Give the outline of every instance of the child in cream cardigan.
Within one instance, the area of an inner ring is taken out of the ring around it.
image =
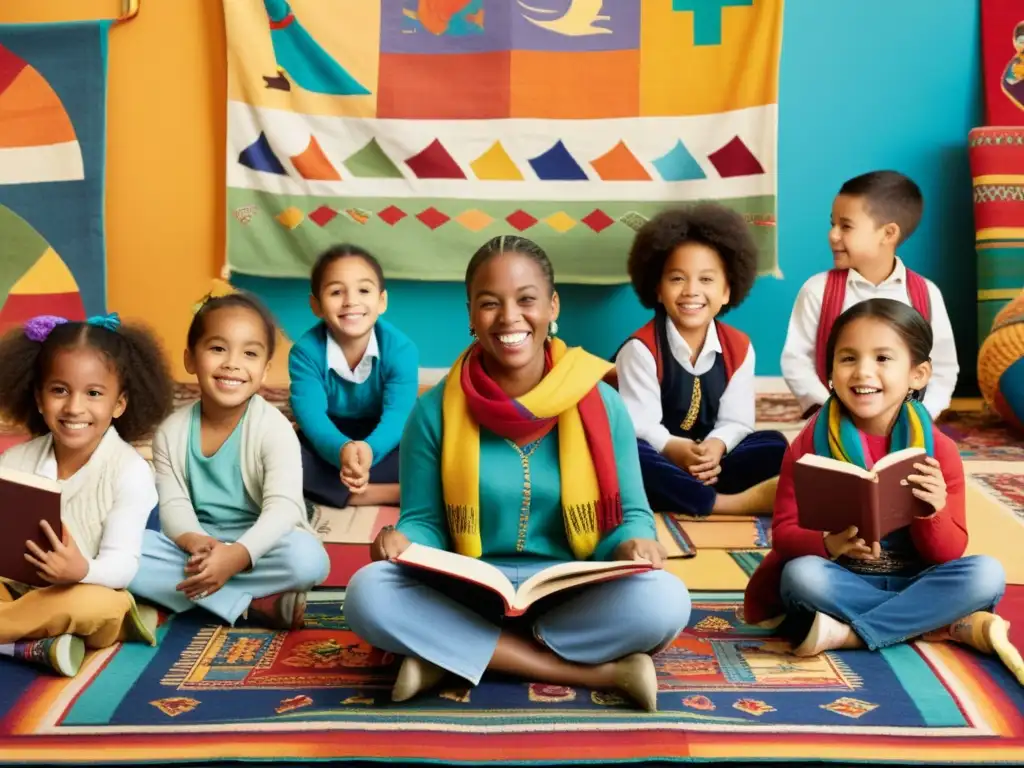
[[[138,569],[143,531],[157,500],[153,474],[146,462],[128,442],[148,434],[171,408],[173,387],[161,350],[147,331],[121,326],[116,314],[82,323],[51,316],[36,317],[0,341],[0,408],[4,417],[25,427],[35,438],[0,454],[0,466],[54,480],[60,485],[62,536],[43,521],[41,527],[49,548],[27,541],[25,557],[48,587],[35,588],[0,578],[0,654],[42,664],[63,675],[76,675],[87,648],[103,648],[123,639],[136,639],[155,644],[156,612],[143,606],[140,611],[126,588]]]
[[[207,300],[195,314],[189,331],[185,358],[187,371],[197,377],[201,395],[198,403],[173,413],[160,427],[154,439],[153,455],[159,493],[161,532],[147,531],[143,546],[143,564],[130,589],[133,593],[180,613],[199,605],[230,624],[244,615],[274,628],[301,628],[305,609],[305,592],[326,579],[330,567],[326,552],[307,522],[302,491],[302,467],[298,440],[288,419],[257,394],[273,355],[276,327],[264,306],[246,294],[238,293]]]

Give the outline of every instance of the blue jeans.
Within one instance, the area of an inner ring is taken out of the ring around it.
[[[758,431],[750,434],[721,459],[721,472],[715,485],[707,486],[657,451],[646,441],[638,440],[638,449],[644,486],[650,504],[656,512],[674,512],[703,516],[711,514],[718,493],[727,494],[739,493],[779,474],[788,443],[784,435],[776,431]]]
[[[293,530],[286,535],[248,570],[233,576],[220,590],[205,598],[193,601],[174,588],[186,578],[184,571],[189,555],[162,533],[146,530],[144,536],[139,571],[127,589],[134,595],[156,603],[178,613],[200,606],[232,625],[248,607],[252,599],[290,591],[308,591],[328,577],[330,562],[323,546],[314,535],[303,530]]]
[[[495,607],[488,592],[470,599],[463,581],[437,577],[381,560],[361,568],[352,578],[345,596],[344,611],[349,627],[372,646],[401,655],[420,657],[477,685],[492,657],[501,631],[502,617],[484,608]],[[561,658],[583,664],[599,664],[639,652],[650,652],[670,643],[685,626],[690,614],[690,598],[684,583],[666,571],[652,571],[584,587],[560,600],[556,595],[532,608],[527,615],[534,636]],[[528,561],[521,566],[495,564],[517,587],[537,571],[555,563]]]
[[[893,645],[946,626],[976,611],[992,609],[1005,592],[1005,572],[999,561],[984,554],[964,557],[927,568],[914,575],[905,576],[857,574],[836,563],[817,556],[799,557],[785,564],[781,581],[781,597],[789,612],[822,612],[848,624],[871,650]]]

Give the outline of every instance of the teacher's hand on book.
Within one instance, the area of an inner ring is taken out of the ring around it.
[[[852,559],[869,560],[877,559],[880,554],[880,542],[874,542],[869,545],[863,539],[858,537],[858,530],[854,525],[842,531],[835,533],[825,533],[824,538],[824,545],[832,560],[844,556]]]
[[[25,555],[26,560],[36,568],[40,578],[51,584],[77,584],[88,574],[89,564],[66,527],[63,532],[63,541],[59,538],[47,521],[43,520],[39,524],[51,546],[51,551],[45,552],[35,542],[27,541],[26,546],[28,551]]]
[[[390,560],[398,557],[412,544],[407,537],[393,526],[389,525],[381,529],[381,530],[371,545],[371,561]]]
[[[663,568],[663,561],[667,558],[667,552],[661,544],[654,540],[636,538],[623,541],[616,549],[613,556],[615,560],[647,560],[657,569]]]

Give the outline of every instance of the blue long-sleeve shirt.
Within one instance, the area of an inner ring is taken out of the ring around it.
[[[480,528],[484,561],[520,555],[565,561],[575,560],[566,536],[562,506],[557,427],[545,436],[530,457],[531,499],[523,552],[516,552],[525,474],[518,454],[504,439],[486,429],[480,428]],[[441,471],[442,411],[444,380],[419,399],[403,435],[401,446],[400,481],[402,500],[398,527],[413,542],[441,549],[452,549],[444,507]],[[656,539],[654,519],[644,490],[632,422],[621,399],[613,389],[602,383],[599,388],[608,416],[619,481],[623,521],[602,537],[591,559],[610,560],[619,544],[631,538]]]
[[[327,365],[327,328],[321,322],[303,335],[293,346],[289,354],[290,404],[298,426],[317,454],[332,465],[340,467],[340,449],[350,440],[364,440],[371,447],[374,465],[398,446],[404,427],[418,396],[418,351],[410,339],[393,325],[379,318],[375,325],[379,351],[378,357],[372,359],[372,371],[365,381],[357,384],[343,379]],[[340,427],[347,423],[376,424],[365,434],[346,434]]]

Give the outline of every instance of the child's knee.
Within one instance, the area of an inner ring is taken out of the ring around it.
[[[786,563],[781,574],[780,593],[785,605],[804,604],[813,607],[821,604],[829,589],[828,561],[818,556],[811,555],[796,558]]]
[[[290,534],[288,543],[287,566],[291,572],[291,581],[299,588],[307,589],[320,584],[327,578],[330,568],[330,560],[323,545],[315,536],[304,531],[297,531]]]
[[[969,590],[976,598],[976,602],[981,606],[993,605],[1001,599],[1005,591],[1006,585],[1006,577],[1005,570],[999,560],[987,555],[973,555],[962,558],[964,562],[969,565],[965,588]]]

